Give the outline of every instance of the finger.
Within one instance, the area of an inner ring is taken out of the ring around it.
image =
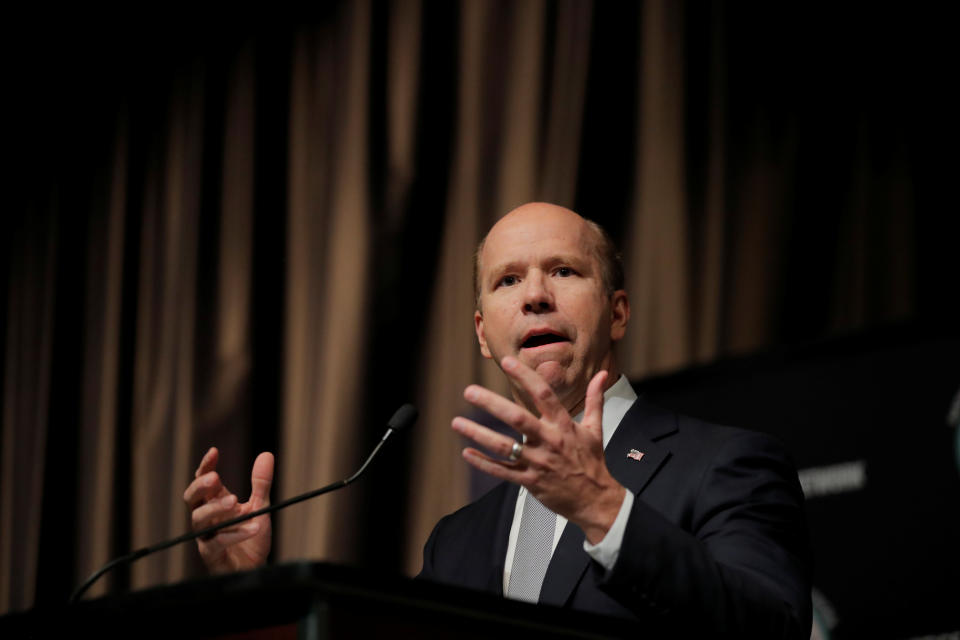
[[[217,532],[216,535],[206,539],[199,540],[200,545],[206,549],[205,554],[216,554],[220,552],[225,548],[251,538],[260,531],[260,524],[256,519],[237,526],[224,529]]]
[[[456,417],[451,424],[453,430],[468,438],[484,448],[504,458],[508,458],[512,452],[513,446],[517,441],[513,438],[503,435],[466,418]]]
[[[238,504],[236,496],[232,494],[228,495],[218,499],[210,501],[194,509],[191,514],[191,523],[194,530],[198,530],[211,526],[240,515],[237,505]]]
[[[494,459],[475,449],[471,448],[465,448],[462,453],[463,458],[470,464],[480,471],[503,480],[520,484],[528,483],[534,478],[527,470],[522,470],[508,463]]]
[[[204,474],[215,469],[218,461],[219,454],[216,447],[211,447],[205,454],[202,459],[195,472],[195,478],[199,477]]]
[[[223,493],[228,493],[223,486],[218,473],[213,470],[195,479],[186,489],[183,496],[184,501],[193,509]]]
[[[274,469],[274,457],[272,453],[266,452],[259,454],[254,463],[251,475],[251,483],[252,489],[250,499],[250,507],[254,510],[264,507],[270,504],[270,492]]]
[[[584,416],[581,424],[589,428],[596,434],[602,434],[602,425],[603,399],[604,388],[608,375],[608,371],[599,371],[591,380],[588,386],[585,401]]]
[[[542,416],[552,421],[556,421],[568,415],[566,410],[548,383],[534,370],[514,357],[508,356],[501,361],[501,368],[512,378],[520,384],[530,397]]]
[[[250,538],[257,534],[260,530],[260,523],[254,520],[243,524],[235,528],[222,529],[215,538],[218,543],[225,547],[241,542]]]
[[[485,388],[478,385],[469,385],[464,392],[464,398],[469,402],[483,409],[517,431],[537,441],[541,439],[542,426],[539,420],[528,411],[510,400]]]

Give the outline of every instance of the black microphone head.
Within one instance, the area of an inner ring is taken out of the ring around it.
[[[396,411],[388,422],[388,428],[394,431],[401,431],[411,426],[418,419],[418,411],[411,403],[406,403]]]

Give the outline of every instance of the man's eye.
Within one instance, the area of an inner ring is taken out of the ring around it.
[[[560,267],[556,269],[555,273],[559,276],[564,277],[574,276],[576,272],[572,268],[564,266],[565,267]]]
[[[508,275],[501,278],[498,282],[498,286],[512,286],[518,282],[518,278],[513,275]]]

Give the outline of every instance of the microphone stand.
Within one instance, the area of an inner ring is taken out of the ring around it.
[[[82,596],[100,577],[117,566],[127,563],[131,563],[143,557],[187,541],[210,536],[221,529],[226,528],[312,498],[345,487],[361,477],[392,433],[406,428],[416,420],[417,411],[411,404],[404,404],[394,415],[389,422],[387,431],[358,471],[347,478],[254,511],[199,530],[186,533],[169,540],[136,550],[124,556],[111,560],[94,573],[70,596],[69,604],[75,604]]]

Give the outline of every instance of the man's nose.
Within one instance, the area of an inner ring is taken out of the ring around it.
[[[553,310],[554,306],[554,299],[547,279],[542,272],[536,271],[530,273],[524,282],[524,310],[527,312],[539,313]]]

